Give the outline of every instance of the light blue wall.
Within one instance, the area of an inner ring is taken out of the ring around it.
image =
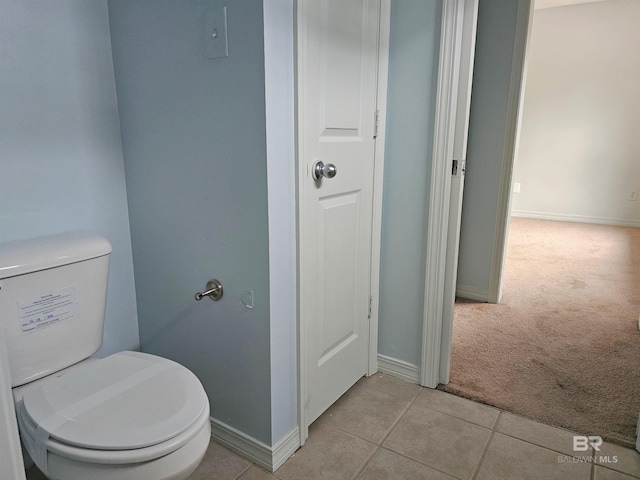
[[[391,27],[384,188],[380,280],[379,327],[379,353],[415,365],[420,365],[423,315],[424,308],[426,228],[433,143],[436,87],[440,37],[441,6],[438,0],[405,0],[391,3]]]
[[[138,345],[138,330],[124,173],[106,1],[83,2],[71,0],[41,1],[1,0],[0,5],[0,241],[10,240],[80,229],[90,229],[101,233],[112,242],[112,249],[104,342],[100,354],[104,355],[123,349],[136,349]]]
[[[263,10],[261,1],[175,0],[109,0],[110,23],[130,210],[142,350],[175,359],[191,369],[201,379],[210,398],[212,417],[266,444],[271,444],[269,257],[267,203],[267,161],[265,130],[265,79]],[[229,58],[207,59],[205,49],[204,12],[227,4]],[[218,302],[194,300],[193,294],[203,289],[207,280],[215,277],[224,284],[224,297]],[[254,293],[254,309],[244,308],[240,298],[251,289]]]

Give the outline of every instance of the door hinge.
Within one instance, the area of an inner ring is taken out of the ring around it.
[[[373,138],[376,139],[378,135],[378,131],[380,123],[379,118],[379,110],[376,110],[374,114],[374,131]]]
[[[370,294],[369,298],[368,307],[368,318],[370,319],[372,315],[372,297]]]

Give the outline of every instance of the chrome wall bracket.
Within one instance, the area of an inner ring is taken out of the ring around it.
[[[217,279],[213,279],[208,281],[204,292],[198,292],[194,295],[195,301],[200,301],[203,297],[208,296],[211,300],[216,301],[223,297],[223,288],[221,283]]]

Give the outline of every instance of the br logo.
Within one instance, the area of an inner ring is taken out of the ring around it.
[[[592,446],[596,451],[600,451],[600,447],[603,442],[602,438],[599,436],[586,436],[575,435],[573,438],[573,451],[587,451]]]

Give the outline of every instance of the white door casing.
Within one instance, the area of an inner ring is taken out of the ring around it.
[[[450,116],[456,107],[451,105],[454,79],[452,72],[456,64],[452,63],[454,39],[453,26],[465,0],[444,0],[443,7],[442,36],[436,119],[429,214],[428,213],[429,236],[427,244],[427,276],[425,292],[425,308],[423,334],[421,372],[421,384],[433,388],[441,381],[448,380],[451,346],[451,325],[444,325],[447,319],[443,317],[443,289],[439,288],[444,281],[447,256],[447,240],[449,227],[451,194],[450,162],[452,157],[447,154],[455,133]],[[509,141],[505,143],[504,156],[511,161],[504,161],[500,184],[500,198],[492,265],[490,294],[499,297],[508,219],[510,182],[519,120],[519,107],[528,34],[533,8],[532,0],[518,0],[518,9],[514,39],[514,48],[509,95],[508,116]]]
[[[535,6],[535,0],[518,0],[518,6],[514,36],[514,46],[508,93],[507,116],[505,140],[503,147],[501,175],[499,187],[497,211],[488,294],[488,303],[499,303],[502,296],[502,285],[506,252],[509,221],[511,206],[512,176],[515,157],[518,150],[519,134],[522,117],[522,108],[525,92],[527,64],[527,48],[532,25]]]
[[[477,15],[477,0],[444,0],[442,9],[441,40],[439,61],[433,157],[431,176],[428,222],[421,376],[420,381],[421,385],[434,388],[439,384],[441,373],[448,375],[448,365],[443,365],[444,372],[440,371],[441,356],[450,357],[451,323],[444,322],[444,316],[453,316],[452,302],[455,294],[455,276],[456,254],[450,250],[457,248],[457,242],[449,234],[449,230],[459,230],[460,213],[459,204],[463,185],[461,176],[455,179],[455,194],[452,200],[452,163],[455,151],[461,154],[466,143],[466,132],[460,136],[460,128],[468,127],[468,121],[460,120],[460,115],[469,110],[465,104],[459,108],[458,101],[469,102],[469,87],[465,83],[471,83],[471,71],[468,63],[473,60],[473,48],[469,45],[463,47],[464,42],[475,44],[475,30]],[[458,147],[456,148],[456,130],[458,130]],[[463,85],[460,87],[461,71]]]
[[[375,140],[376,111],[380,109],[379,90],[382,83],[386,95],[386,69],[383,82],[378,81],[379,67],[379,33],[381,29],[381,10],[388,16],[388,4],[379,0],[316,0],[298,2],[297,73],[298,145],[299,315],[300,423],[302,444],[306,436],[309,425],[360,378],[375,371],[372,337],[377,340],[377,318],[368,320],[377,311],[370,299],[372,285],[377,286],[381,181],[376,172],[381,172],[380,143]],[[312,177],[312,167],[317,160],[336,166],[337,174],[332,178],[322,177],[316,182]],[[388,36],[388,29],[382,21],[383,29]]]
[[[445,384],[449,382],[454,309],[456,288],[458,259],[465,171],[472,83],[475,52],[475,46],[478,6],[478,0],[465,0],[462,13],[462,18],[458,17],[458,21],[464,22],[458,28],[462,28],[459,63],[459,74],[457,92],[453,150],[452,157],[456,165],[452,168],[451,187],[445,268],[442,332],[439,373],[439,383]]]
[[[12,394],[10,373],[8,363],[8,357],[4,341],[4,330],[0,329],[0,443],[0,464],[2,467],[2,478],[8,478],[16,480],[25,480],[25,474],[19,432],[16,417],[14,399]]]

